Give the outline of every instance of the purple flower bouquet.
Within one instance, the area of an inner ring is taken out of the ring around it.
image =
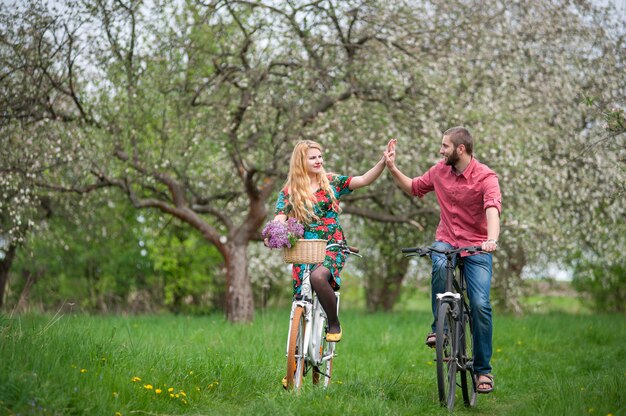
[[[274,220],[267,223],[262,232],[262,236],[268,239],[268,246],[271,248],[290,248],[296,243],[298,239],[302,238],[304,234],[304,227],[294,218],[289,218],[287,222],[283,222]]]

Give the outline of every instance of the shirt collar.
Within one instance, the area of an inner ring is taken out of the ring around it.
[[[476,159],[472,156],[470,162],[466,168],[463,172],[464,173],[458,173],[453,165],[450,167],[451,171],[452,174],[456,176],[462,176],[466,178],[470,176],[469,175],[473,169],[476,163]]]

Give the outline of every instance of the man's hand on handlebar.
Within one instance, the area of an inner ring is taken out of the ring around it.
[[[489,239],[481,244],[481,249],[486,252],[492,252],[497,250],[497,240],[491,239]]]

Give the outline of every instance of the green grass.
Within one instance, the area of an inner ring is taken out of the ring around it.
[[[220,315],[204,317],[165,316],[124,317],[68,315],[58,318],[43,316],[0,317],[0,414],[45,415],[187,415],[347,415],[447,415],[447,411],[437,404],[433,352],[422,345],[430,318],[428,310],[420,310],[372,314],[348,309],[341,313],[345,339],[339,344],[333,371],[333,385],[326,391],[312,386],[308,375],[302,394],[287,393],[280,387],[285,365],[284,353],[288,320],[287,309],[258,312],[253,325],[231,325]],[[620,315],[545,313],[520,318],[496,315],[493,364],[496,377],[496,392],[479,396],[477,408],[467,409],[460,404],[454,413],[477,415],[626,415],[624,400],[626,372],[626,320]]]

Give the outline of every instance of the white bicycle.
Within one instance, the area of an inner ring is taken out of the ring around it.
[[[310,277],[313,266],[318,263],[306,263],[301,286],[301,296],[293,301],[290,316],[290,324],[287,343],[287,365],[286,388],[298,390],[301,388],[304,376],[313,369],[312,380],[314,385],[322,384],[325,389],[330,385],[332,368],[332,361],[335,355],[336,343],[326,341],[326,332],[327,316],[310,284]],[[356,248],[348,246],[340,242],[327,245],[324,249],[338,248],[343,254],[360,256]],[[339,311],[339,301],[340,293],[336,290],[335,295],[337,299],[337,315]]]

